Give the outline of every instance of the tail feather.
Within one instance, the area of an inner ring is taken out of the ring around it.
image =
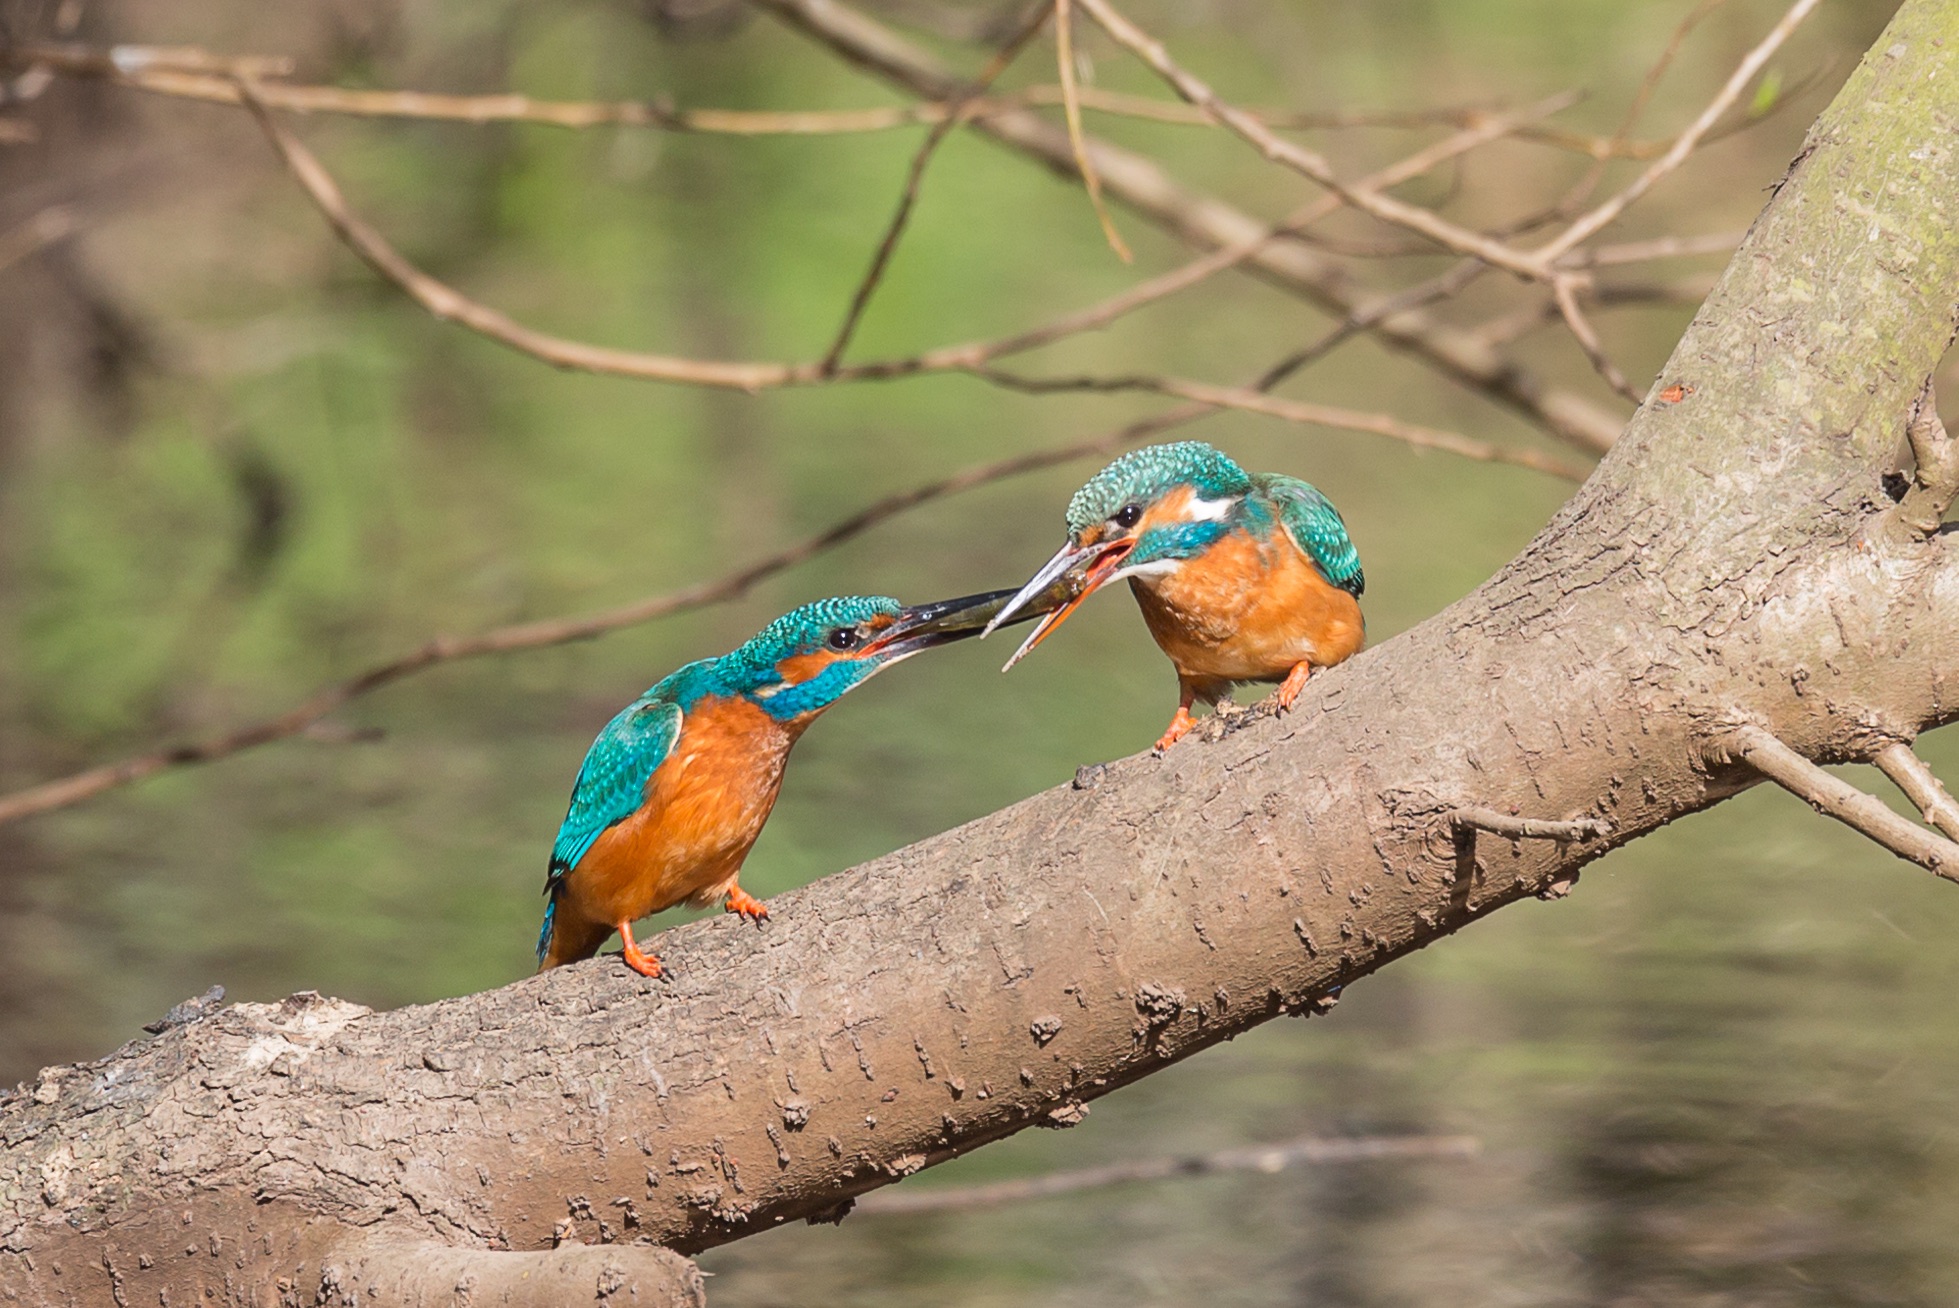
[[[552,937],[557,904],[557,895],[552,893],[547,901],[547,905],[536,946],[536,955],[538,963],[542,966],[547,956]]]

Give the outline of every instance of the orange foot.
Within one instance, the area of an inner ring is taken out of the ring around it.
[[[1188,705],[1180,705],[1164,734],[1154,745],[1153,752],[1160,756],[1181,739],[1196,725],[1196,719],[1190,714]]]
[[[1274,698],[1278,711],[1283,712],[1290,710],[1306,685],[1312,670],[1310,663],[1301,661],[1292,668],[1275,693]]]
[[[759,920],[768,918],[768,911],[763,902],[753,897],[736,885],[728,892],[725,902],[725,911],[737,913],[748,919]]]
[[[649,953],[643,952],[635,941],[629,921],[618,923],[616,927],[623,944],[623,961],[634,971],[649,978],[657,978],[662,975],[662,967],[658,959]]]

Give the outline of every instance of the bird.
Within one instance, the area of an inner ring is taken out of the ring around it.
[[[1046,601],[1050,610],[1006,664],[1009,669],[1054,631],[1088,596],[1114,580],[1128,579],[1151,634],[1176,667],[1180,705],[1154,750],[1165,752],[1193,728],[1191,705],[1199,699],[1216,708],[1242,682],[1279,682],[1274,699],[1280,711],[1291,709],[1313,669],[1335,665],[1363,648],[1366,627],[1359,603],[1365,584],[1359,554],[1336,507],[1321,491],[1303,480],[1274,473],[1250,473],[1209,443],[1189,441],[1138,448],[1113,461],[1074,493],[1066,512],[1067,543],[995,614],[986,632]]]
[[[591,957],[616,930],[626,965],[645,977],[659,977],[663,966],[633,938],[632,922],[683,902],[701,908],[722,900],[727,911],[757,920],[768,917],[767,907],[739,886],[739,874],[775,803],[791,747],[817,717],[868,678],[928,648],[976,634],[1012,593],[1004,590],[909,608],[888,597],[845,596],[805,604],[775,621],[730,654],[689,663],[653,686],[604,725],[584,758],[548,861],[545,914],[537,943],[539,972]]]

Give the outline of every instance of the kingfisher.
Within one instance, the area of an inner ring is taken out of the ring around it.
[[[1067,542],[993,618],[986,632],[1048,600],[1049,611],[1004,667],[1010,668],[1056,629],[1092,592],[1115,580],[1127,578],[1152,636],[1176,667],[1180,706],[1154,749],[1165,752],[1196,725],[1190,708],[1198,699],[1216,708],[1239,682],[1279,682],[1274,698],[1280,711],[1292,707],[1313,669],[1340,663],[1361,649],[1366,634],[1359,602],[1365,582],[1358,553],[1333,502],[1308,482],[1279,474],[1250,474],[1219,450],[1200,441],[1139,448],[1115,460],[1076,491],[1066,511]]]
[[[738,876],[776,801],[789,752],[810,724],[844,695],[879,672],[933,646],[977,634],[1012,592],[1000,591],[909,608],[888,597],[837,597],[804,605],[778,619],[730,654],[687,664],[646,691],[602,728],[583,761],[548,862],[545,915],[536,948],[540,971],[591,957],[616,930],[627,966],[647,977],[659,977],[662,964],[634,940],[632,922],[678,904],[705,907],[717,901],[748,920],[768,917],[767,907],[739,886]]]

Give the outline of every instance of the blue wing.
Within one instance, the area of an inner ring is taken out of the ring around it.
[[[1364,578],[1359,555],[1335,506],[1323,493],[1305,481],[1277,474],[1258,474],[1254,479],[1257,489],[1269,502],[1294,542],[1304,551],[1330,583],[1358,597],[1364,592]]]
[[[550,893],[577,865],[604,830],[631,815],[642,803],[647,782],[671,751],[682,727],[683,711],[670,700],[648,694],[619,713],[599,732],[581,767],[568,808],[551,853],[546,890]]]

